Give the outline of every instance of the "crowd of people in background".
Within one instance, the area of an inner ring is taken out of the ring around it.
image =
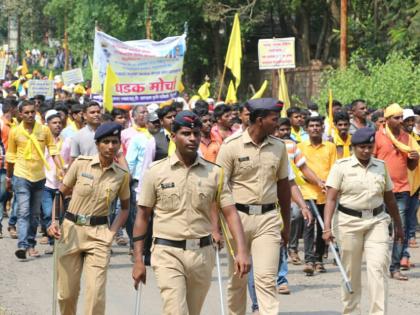
[[[18,68],[17,73],[7,72],[5,80],[1,81],[0,108],[1,149],[0,188],[0,238],[6,229],[11,237],[18,240],[18,257],[37,257],[42,254],[36,249],[37,242],[51,245],[46,254],[53,253],[53,239],[45,232],[51,221],[54,194],[58,190],[61,178],[56,175],[57,163],[66,172],[75,159],[81,156],[92,156],[98,152],[94,139],[95,130],[104,122],[113,121],[121,125],[123,130],[121,136],[122,147],[117,158],[119,164],[129,170],[131,195],[130,214],[125,226],[128,239],[122,230],[117,233],[116,243],[121,246],[128,246],[128,253],[132,253],[133,247],[132,234],[136,211],[136,195],[141,190],[143,174],[152,162],[166,157],[175,151],[175,146],[170,137],[172,123],[176,114],[182,110],[189,109],[200,117],[202,123],[199,155],[215,163],[221,146],[225,139],[246,129],[249,123],[249,112],[243,104],[229,105],[209,99],[191,102],[187,94],[182,97],[159,104],[150,104],[135,106],[121,106],[107,113],[99,103],[90,99],[90,84],[69,87],[60,82],[56,84],[54,99],[46,99],[42,94],[28,99],[23,88],[27,77],[21,75]],[[332,167],[337,159],[349,157],[351,153],[351,137],[359,129],[368,127],[377,130],[375,156],[384,160],[394,185],[394,190],[405,231],[405,240],[402,245],[394,244],[390,273],[394,279],[407,280],[407,276],[399,271],[411,269],[409,247],[418,247],[415,236],[417,221],[416,215],[419,204],[419,184],[410,173],[416,169],[410,167],[410,160],[418,161],[418,154],[413,153],[405,154],[396,146],[389,147],[387,137],[390,132],[401,141],[408,141],[408,135],[420,144],[420,106],[405,106],[402,115],[384,115],[384,109],[368,108],[368,101],[358,99],[346,105],[334,100],[332,104],[333,117],[322,116],[318,104],[311,103],[306,106],[292,107],[287,110],[287,116],[280,119],[274,135],[285,142],[291,166],[305,201],[314,200],[322,215],[325,202],[325,182]],[[283,248],[277,284],[279,294],[289,294],[287,274],[287,255],[291,264],[303,265],[302,270],[307,275],[327,272],[324,262],[328,250],[323,239],[320,225],[305,221],[298,206],[292,202],[290,241],[287,248]],[[45,163],[32,153],[26,156],[19,143],[21,137],[26,134],[20,126],[34,119],[41,130],[38,140],[46,144]],[[62,66],[64,55],[61,49],[54,58],[35,49],[26,53],[27,65],[36,64],[46,68],[52,63],[54,68]],[[24,170],[14,169],[14,174],[10,174],[8,163],[14,163],[22,155],[29,167],[33,161],[33,168]],[[111,204],[109,214],[112,221],[120,207],[118,199]],[[149,264],[151,239],[149,232],[145,249],[145,262]],[[300,253],[299,241],[302,237],[304,252]],[[12,83],[20,79],[21,90]],[[44,77],[42,73],[35,72],[32,76]],[[41,238],[36,237],[39,228],[41,232]],[[259,308],[254,298],[254,309]],[[324,109],[328,113],[328,101]],[[2,230],[1,222],[7,226]]]

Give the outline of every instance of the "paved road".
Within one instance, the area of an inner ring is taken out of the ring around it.
[[[24,262],[18,262],[14,255],[16,241],[9,238],[6,230],[4,239],[0,239],[0,315],[43,315],[51,313],[52,279],[52,256],[43,255],[42,257]],[[289,281],[292,292],[291,296],[278,296],[281,304],[280,314],[289,315],[339,315],[341,307],[340,298],[340,275],[337,267],[327,263],[328,273],[311,277],[304,276],[300,266],[290,266]],[[131,265],[126,247],[119,247],[114,245],[108,276],[107,291],[107,314],[111,315],[130,314],[134,313],[135,292],[132,288],[131,273]],[[413,261],[418,266],[407,273],[411,279],[407,282],[398,282],[390,279],[389,302],[389,314],[418,314],[420,307],[419,291],[420,281],[420,249],[412,249]],[[148,270],[148,281],[142,292],[141,315],[159,315],[161,311],[161,303],[159,294],[152,271]],[[202,315],[213,315],[220,314],[216,269],[215,267],[211,287],[203,309]],[[79,303],[79,314],[83,314],[83,288]],[[222,254],[223,273],[226,274],[226,255]],[[364,315],[368,312],[365,298],[362,304]],[[47,247],[40,245],[38,250],[42,251]],[[248,310],[250,309],[248,300]]]

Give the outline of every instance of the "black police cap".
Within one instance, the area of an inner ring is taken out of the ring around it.
[[[274,111],[279,112],[282,110],[283,106],[283,102],[275,99],[273,98],[260,98],[258,99],[249,100],[245,103],[253,110],[264,109],[271,111]]]
[[[178,125],[182,127],[194,128],[198,127],[202,127],[202,123],[198,115],[190,111],[185,110],[180,112],[176,115],[176,116],[173,122],[173,123]]]
[[[108,123],[101,124],[97,129],[94,136],[94,141],[98,141],[105,137],[112,136],[116,136],[120,137],[121,129],[122,131],[122,127],[121,125],[114,122],[106,122]]]
[[[352,145],[365,144],[370,144],[374,143],[375,139],[375,135],[376,131],[374,129],[370,128],[359,128],[353,135],[351,139],[351,143]]]

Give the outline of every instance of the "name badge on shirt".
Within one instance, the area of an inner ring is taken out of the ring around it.
[[[174,188],[175,187],[175,183],[173,182],[169,183],[162,183],[161,186],[162,189]]]
[[[250,160],[249,156],[245,157],[242,157],[238,158],[239,163],[240,162],[249,161]]]
[[[84,172],[80,174],[82,175],[80,176],[85,177],[92,180],[94,179],[94,176],[90,174],[86,173],[84,173]]]

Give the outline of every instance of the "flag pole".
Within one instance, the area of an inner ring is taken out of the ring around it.
[[[221,96],[223,85],[224,80],[226,72],[226,65],[224,65],[224,67],[220,83],[219,89],[218,96],[217,100],[220,101],[221,101]]]

